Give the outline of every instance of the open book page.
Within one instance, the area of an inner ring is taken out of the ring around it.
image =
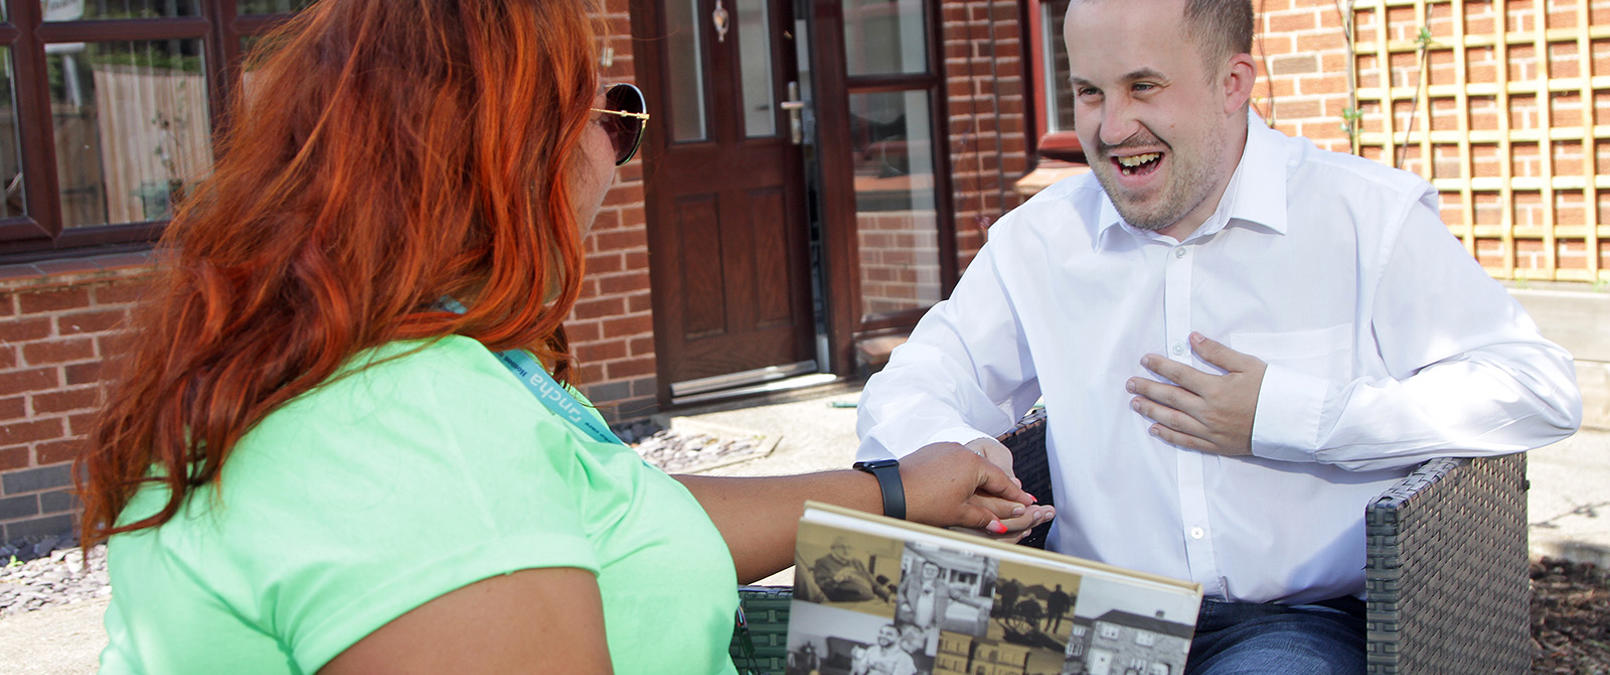
[[[1201,599],[1199,585],[825,505],[808,504],[798,532],[794,597],[790,610],[788,644],[790,672],[863,675],[1042,673],[1173,675],[1182,672]]]

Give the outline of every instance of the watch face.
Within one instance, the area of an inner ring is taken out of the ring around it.
[[[870,470],[898,466],[898,461],[893,459],[879,459],[875,460],[858,461],[852,467],[859,470]]]

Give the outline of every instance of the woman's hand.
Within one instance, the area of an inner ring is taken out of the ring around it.
[[[965,446],[955,443],[934,443],[902,458],[900,466],[902,481],[906,494],[908,520],[944,527],[960,527],[1014,541],[1025,535],[1033,526],[1050,519],[1054,514],[1052,507],[1035,506],[1033,497],[1024,492],[1008,473]]]

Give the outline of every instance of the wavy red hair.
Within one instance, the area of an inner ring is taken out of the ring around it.
[[[569,359],[561,325],[579,295],[583,253],[566,181],[597,90],[594,29],[587,2],[545,0],[323,0],[268,36],[245,89],[232,100],[214,172],[176,216],[159,246],[157,274],[134,320],[133,341],[88,447],[75,463],[75,478],[84,507],[81,532],[86,545],[116,534],[159,525],[172,518],[192,489],[215,481],[240,437],[280,405],[324,382],[356,352],[396,340],[466,334],[494,350],[529,347],[563,379]],[[164,482],[171,491],[164,509],[150,517],[118,525],[118,515],[142,484]],[[462,317],[431,308],[444,293],[474,300]]]

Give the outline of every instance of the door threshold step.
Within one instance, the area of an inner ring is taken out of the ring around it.
[[[799,389],[833,383],[840,379],[832,373],[810,373],[744,386],[672,397],[671,402],[672,406],[680,406],[732,398]]]

